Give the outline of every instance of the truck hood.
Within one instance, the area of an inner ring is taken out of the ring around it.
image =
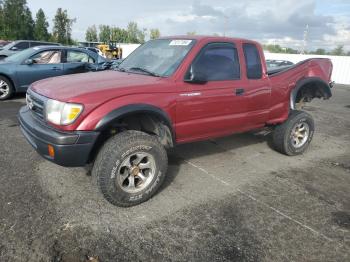
[[[85,73],[49,78],[36,82],[31,86],[31,90],[46,97],[64,102],[75,102],[84,103],[98,95],[100,101],[103,100],[107,100],[121,95],[125,92],[132,93],[137,91],[141,86],[151,86],[156,84],[162,79],[160,78],[146,75],[107,70],[109,71]]]

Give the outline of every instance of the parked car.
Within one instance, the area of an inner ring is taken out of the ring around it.
[[[285,67],[294,65],[294,63],[286,60],[268,60],[270,59],[266,60],[267,68],[272,68],[270,69],[274,68],[272,69],[279,67]]]
[[[26,92],[28,86],[34,82],[45,78],[91,71],[98,71],[108,69],[111,65],[106,59],[91,51],[79,48],[75,48],[60,46],[37,46],[39,47],[30,48],[16,54],[0,61],[0,100],[5,100],[9,98],[15,93],[22,92]]]
[[[117,71],[109,71],[48,79],[33,83],[27,93],[27,106],[20,109],[19,118],[21,129],[29,143],[46,159],[63,166],[82,166],[93,162],[92,174],[105,198],[114,205],[123,206],[132,206],[147,200],[155,194],[164,180],[168,164],[166,149],[179,144],[208,139],[261,128],[270,128],[273,133],[273,140],[276,150],[290,156],[302,154],[308,147],[314,134],[314,122],[312,116],[305,112],[295,109],[300,102],[320,98],[328,99],[332,96],[330,80],[332,71],[332,62],[328,59],[309,59],[282,72],[268,75],[263,51],[261,45],[254,41],[220,37],[183,36],[163,38],[149,41],[137,49],[121,63]]]
[[[1,40],[0,41],[0,49],[6,45],[10,43],[11,43],[11,41]]]
[[[56,43],[37,41],[19,40],[10,43],[0,48],[0,60],[10,56],[19,52],[20,51],[22,51],[31,47],[40,46],[49,46],[47,45],[54,46],[59,46],[60,44]]]
[[[88,50],[89,50],[96,53],[101,56],[105,58],[106,58],[106,57],[101,50],[95,47],[80,47]]]

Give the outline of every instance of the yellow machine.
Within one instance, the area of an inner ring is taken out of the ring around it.
[[[103,44],[97,45],[97,48],[104,54],[106,58],[111,59],[122,59],[122,48],[118,47],[116,42],[110,42],[107,44]]]

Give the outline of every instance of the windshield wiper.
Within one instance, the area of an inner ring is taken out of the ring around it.
[[[130,70],[134,70],[143,72],[151,76],[160,77],[160,75],[151,71],[150,71],[147,69],[139,67],[132,67],[128,69]]]
[[[122,72],[126,72],[126,69],[121,67],[117,67],[115,68],[114,69],[114,70]]]

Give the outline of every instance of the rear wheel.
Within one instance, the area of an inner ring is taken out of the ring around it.
[[[111,203],[117,206],[127,207],[139,204],[151,198],[157,191],[164,180],[167,169],[168,163],[166,151],[156,137],[137,131],[125,131],[110,138],[102,148],[98,154],[93,167],[92,174],[105,198]]]
[[[14,94],[14,90],[13,86],[11,82],[8,78],[1,76],[0,77],[0,100],[4,100],[8,99]]]
[[[288,120],[282,124],[276,127],[273,133],[273,140],[276,150],[284,154],[292,156],[301,154],[305,152],[309,145],[312,140],[314,131],[314,123],[313,119],[311,115],[305,112],[301,111],[293,110],[290,114]]]

